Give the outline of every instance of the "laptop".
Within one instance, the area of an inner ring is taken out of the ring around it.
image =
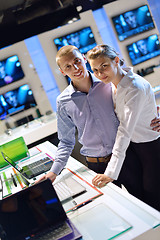
[[[55,189],[61,202],[69,201],[72,198],[74,198],[86,192],[86,188],[73,178],[72,177],[68,177],[63,181],[55,183],[54,186]],[[22,168],[19,166],[10,158],[3,152],[1,152],[2,155],[5,161],[10,164],[13,168],[19,172],[25,185],[28,186],[32,185],[31,184],[29,181],[30,177],[30,172],[28,171],[24,171],[24,168]]]
[[[35,184],[16,193],[0,201],[0,235],[1,239],[14,240],[42,240],[46,239],[48,240],[52,239],[57,240],[70,240],[81,239],[82,236],[75,226],[67,216],[51,182],[49,179],[47,179],[37,184]]]
[[[25,142],[23,137],[19,137],[19,138],[14,139],[5,143],[1,145],[0,146],[0,152],[4,152],[11,157],[14,162],[16,162],[22,159],[26,159],[30,157],[30,154],[27,146]],[[8,165],[8,163],[4,161],[3,157],[0,154],[0,169]]]
[[[10,157],[11,161],[12,164],[16,166],[16,162],[23,159],[28,159],[30,156],[28,148],[23,138],[24,137],[20,137],[1,145],[0,146],[0,152],[6,153],[5,154],[5,155]],[[53,159],[46,155],[42,155],[44,156],[38,156],[38,160],[37,158],[33,163],[27,164],[28,165],[22,167],[23,174],[29,179],[35,178],[37,176],[50,170],[51,167],[53,163]],[[2,168],[8,165],[8,163],[0,153],[0,168]]]
[[[10,165],[15,168],[18,172],[22,174],[24,178],[30,179],[35,177],[50,170],[51,167],[53,163],[53,162],[54,161],[47,156],[46,155],[43,159],[41,156],[40,160],[36,160],[36,161],[32,163],[22,167],[22,168],[15,162],[6,154],[2,151],[1,152],[2,156],[4,160],[5,161]]]
[[[2,155],[4,160],[17,171],[19,172],[25,184],[25,185],[29,186],[30,184],[30,182],[28,181],[26,173],[24,173],[23,169],[18,166],[13,160],[12,162],[12,159],[7,156],[4,152],[1,152]]]

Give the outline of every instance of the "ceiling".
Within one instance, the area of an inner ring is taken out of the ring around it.
[[[106,4],[117,0],[0,0],[0,29],[1,35],[0,48],[4,47],[32,36],[55,28],[62,25],[67,24],[69,20],[73,19],[79,19],[79,13],[89,10],[95,10],[101,7]]]
[[[2,11],[2,12],[8,9],[12,9],[14,11],[24,11],[27,9],[39,6],[43,6],[44,8],[48,6],[48,10],[54,9],[55,10],[59,8],[63,8],[66,5],[73,4],[76,6],[82,6],[82,11],[85,11],[90,9],[94,10],[102,6],[103,5],[113,1],[116,1],[114,0],[0,0],[0,11]]]

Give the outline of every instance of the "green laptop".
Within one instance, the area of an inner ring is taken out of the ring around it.
[[[22,159],[29,157],[29,152],[26,144],[23,137],[20,137],[5,143],[1,145],[0,146],[0,152],[5,152],[5,154],[9,155],[9,156],[12,160],[12,161],[16,162]],[[4,160],[2,155],[0,153],[0,169],[8,165],[8,163]]]

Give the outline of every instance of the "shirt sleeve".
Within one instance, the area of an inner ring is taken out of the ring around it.
[[[115,180],[118,178],[119,174],[125,158],[127,148],[128,148],[134,129],[139,118],[143,107],[144,107],[145,97],[145,92],[143,89],[139,89],[135,87],[131,88],[129,88],[129,90],[124,97],[125,97],[124,102],[126,103],[122,106],[121,111],[123,111],[123,118],[120,122],[118,129],[114,146],[112,152],[112,156],[104,174]]]
[[[51,171],[58,175],[65,166],[72,151],[74,147],[75,143],[75,126],[72,120],[68,115],[66,111],[65,105],[63,103],[57,102],[57,123],[58,133],[58,137],[60,141],[56,152],[55,159],[50,171]]]

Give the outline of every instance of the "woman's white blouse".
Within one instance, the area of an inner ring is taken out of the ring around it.
[[[131,68],[127,73],[122,79],[118,85],[116,93],[113,97],[115,107],[115,111],[117,115],[120,122],[115,142],[112,153],[112,157],[104,174],[114,179],[117,179],[123,163],[125,156],[126,151],[129,145],[130,141],[138,143],[143,142],[147,142],[152,141],[160,137],[160,133],[153,131],[150,126],[152,118],[153,120],[157,115],[157,110],[154,93],[151,86],[148,81],[138,75],[134,73]],[[114,89],[112,93],[114,94]]]

